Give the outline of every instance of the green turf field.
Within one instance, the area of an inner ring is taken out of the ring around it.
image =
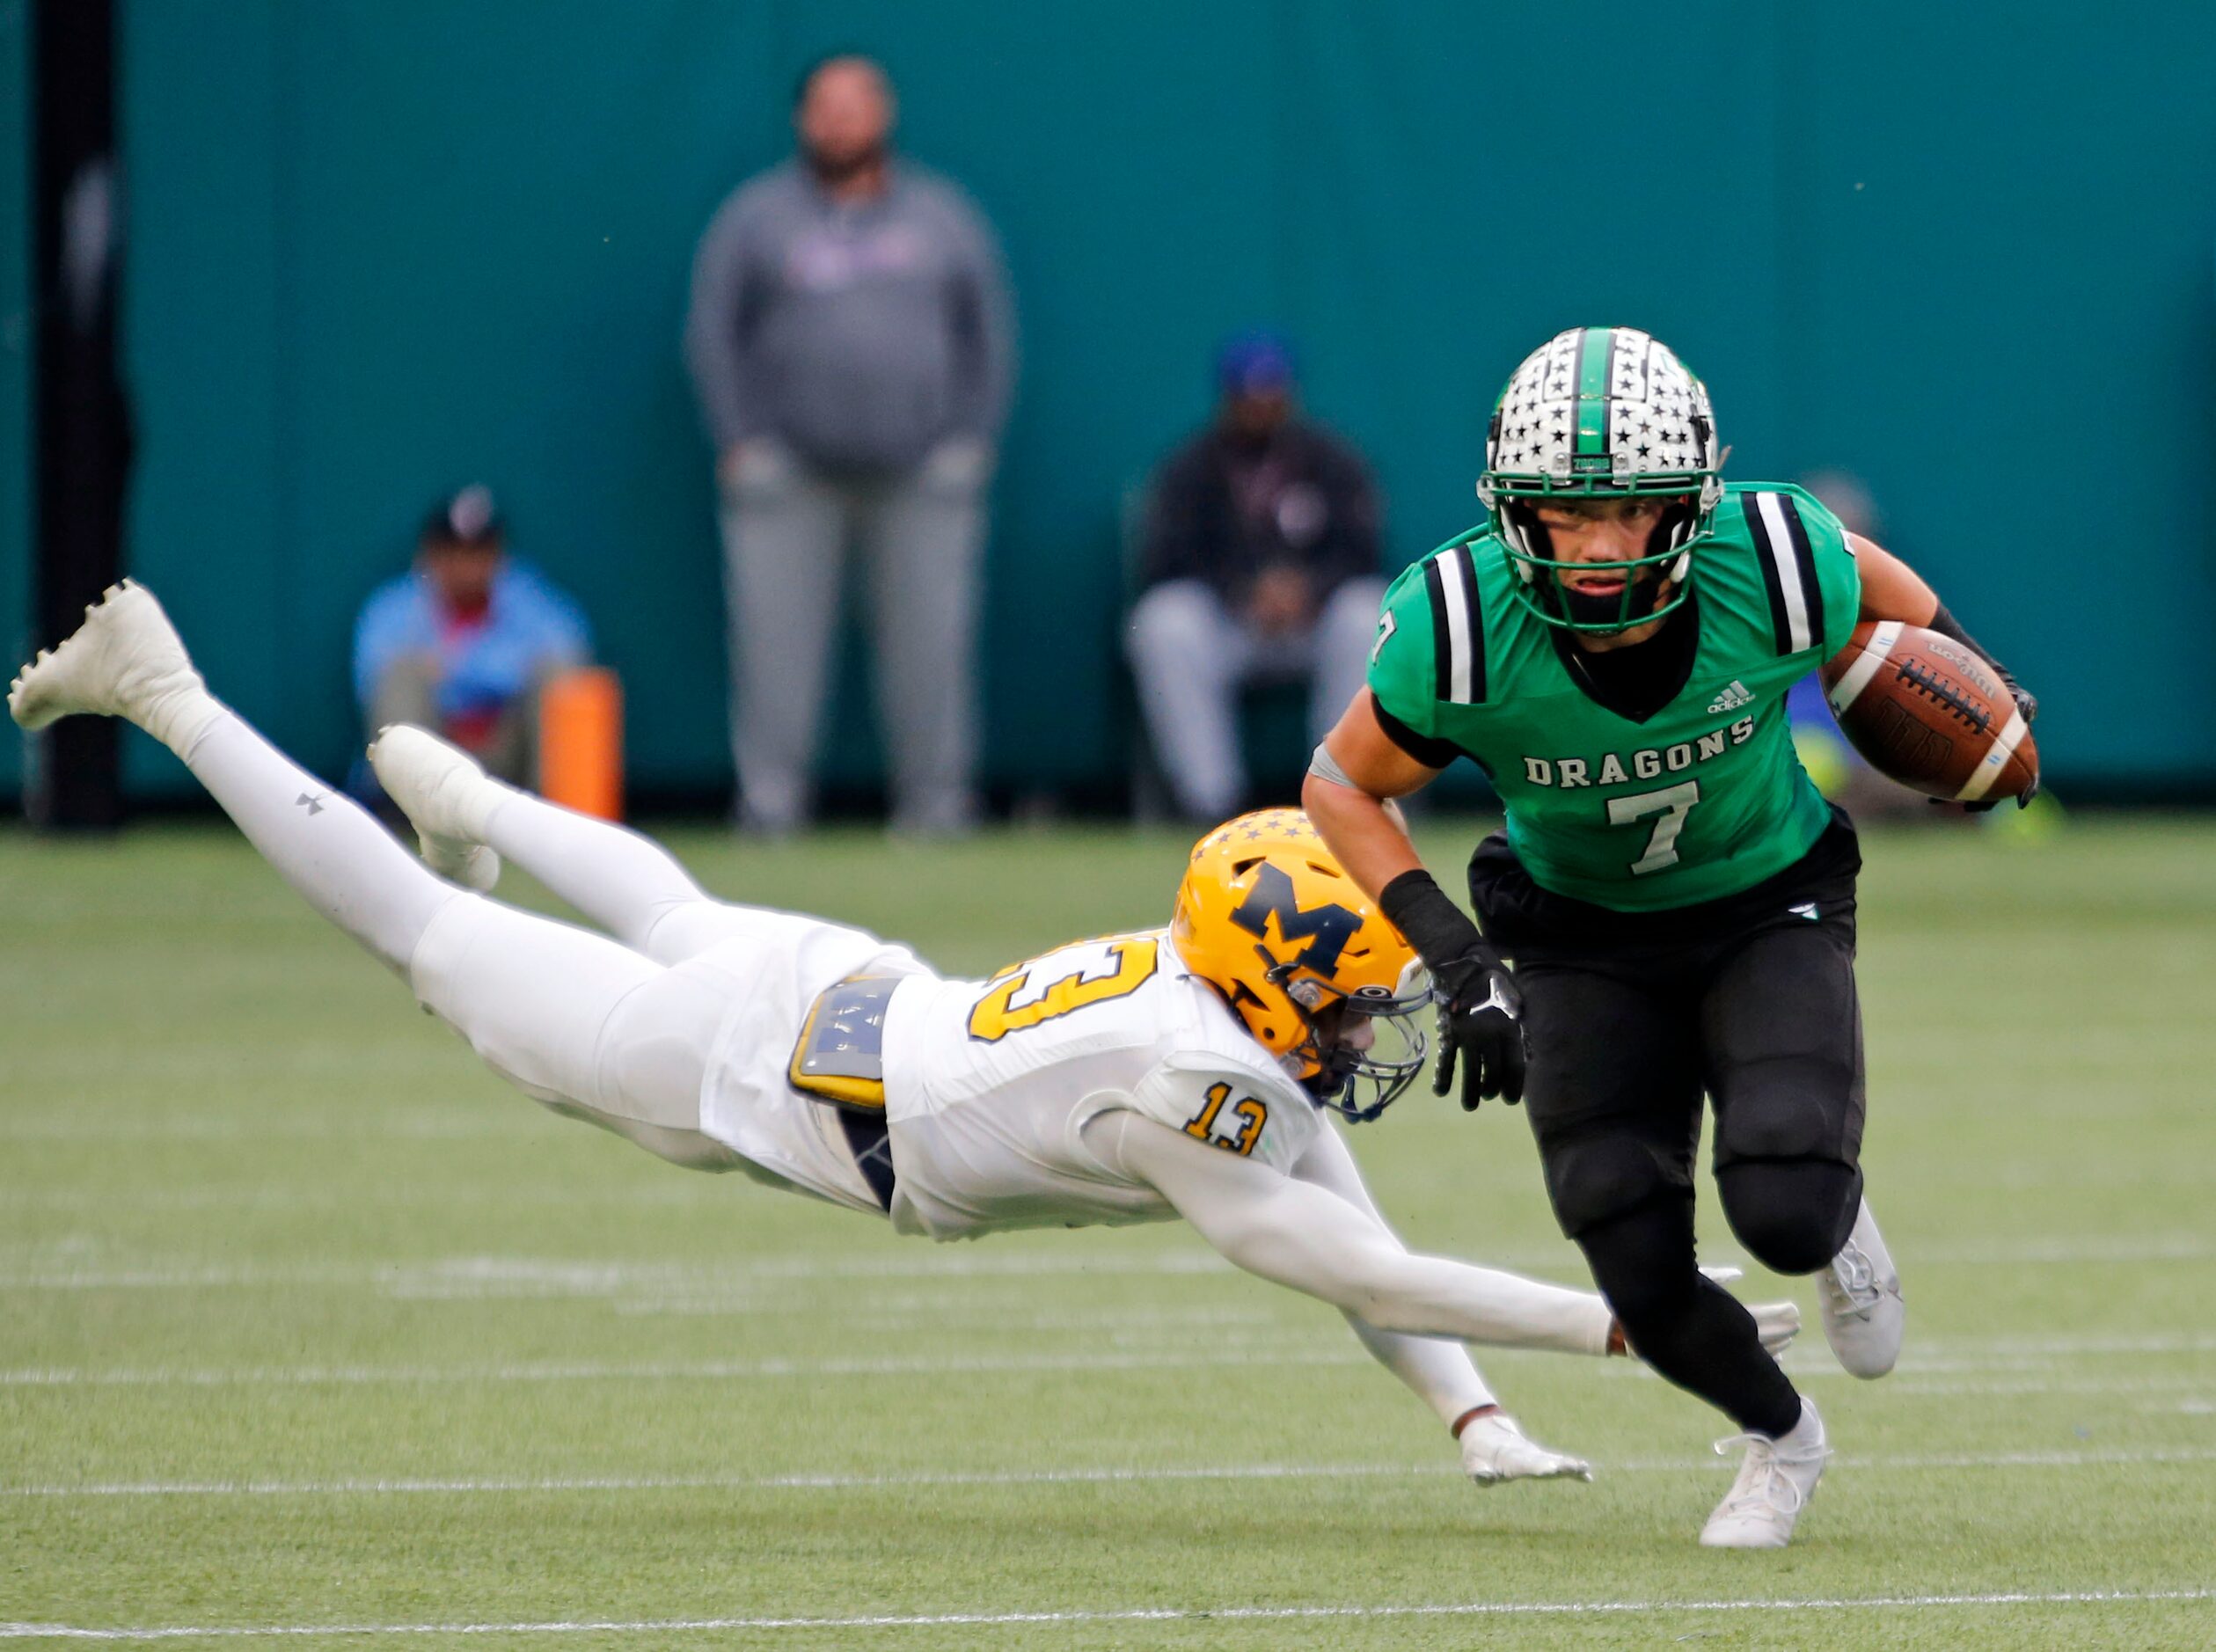
[[[0,1639],[56,1646],[36,1628],[282,1636],[311,1645],[446,1644],[602,1647],[720,1645],[874,1648],[1627,1645],[2210,1646],[2216,1632],[2216,826],[2092,822],[2038,842],[1966,829],[1869,837],[1862,963],[1873,1078],[1868,1165],[1912,1302],[1909,1355],[1883,1384],[1844,1378],[1813,1330],[1788,1362],[1824,1407],[1839,1457],[1788,1553],[1713,1555],[1693,1542],[1730,1469],[1707,1452],[1722,1421],[1627,1364],[1511,1355],[1481,1361],[1534,1434],[1597,1461],[1597,1482],[1474,1489],[1429,1414],[1362,1356],[1331,1311],[1225,1270],[1179,1227],[1013,1237],[943,1248],[741,1181],[682,1172],[518,1099],[216,827],[164,827],[90,847],[0,838]],[[1014,834],[930,851],[853,835],[772,851],[696,831],[677,845],[718,892],[827,912],[911,939],[947,969],[976,971],[1061,939],[1165,918],[1181,842],[1121,833]],[[1474,1119],[1421,1092],[1354,1139],[1386,1210],[1417,1244],[1583,1283],[1547,1213],[1522,1116],[1493,1106]],[[1428,829],[1434,864],[1452,866],[1467,827]]]

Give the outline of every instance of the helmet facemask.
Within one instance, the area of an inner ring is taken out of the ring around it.
[[[1418,1016],[1431,1005],[1428,977],[1420,964],[1413,965],[1393,990],[1366,984],[1348,994],[1312,973],[1303,974],[1298,961],[1277,963],[1259,946],[1269,984],[1285,994],[1306,1029],[1306,1036],[1288,1056],[1315,1071],[1304,1081],[1317,1102],[1357,1124],[1375,1119],[1413,1083],[1424,1066],[1429,1042]]]
[[[1551,625],[1588,634],[1613,634],[1664,617],[1683,604],[1691,595],[1691,553],[1686,548],[1704,515],[1693,494],[1671,496],[1650,532],[1641,557],[1602,564],[1554,559],[1551,534],[1539,514],[1541,502],[1559,501],[1560,495],[1502,494],[1494,508],[1499,533],[1519,581],[1513,592],[1523,604]],[[1562,575],[1598,569],[1624,576],[1623,589],[1613,596],[1578,592]]]

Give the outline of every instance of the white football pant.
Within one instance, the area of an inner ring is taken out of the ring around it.
[[[713,1039],[732,1002],[725,973],[696,955],[742,932],[784,917],[710,900],[668,853],[640,835],[514,793],[494,812],[487,833],[495,850],[529,869],[618,939],[614,939],[462,891],[435,876],[359,807],[298,767],[228,710],[180,756],[257,849],[311,904],[406,979],[423,1005],[457,1031],[502,1076],[556,1109],[603,1125],[676,1162],[704,1167],[736,1163],[737,1155],[701,1132],[701,1092]]]

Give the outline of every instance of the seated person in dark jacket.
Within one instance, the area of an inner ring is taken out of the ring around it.
[[[1217,367],[1221,399],[1216,420],[1165,461],[1155,479],[1148,509],[1138,596],[1125,639],[1149,735],[1181,814],[1207,822],[1237,812],[1247,786],[1238,740],[1237,695],[1250,681],[1307,681],[1313,735],[1319,741],[1363,683],[1382,595],[1378,496],[1364,461],[1352,449],[1298,415],[1292,351],[1280,334],[1258,330],[1232,337],[1219,350]]]

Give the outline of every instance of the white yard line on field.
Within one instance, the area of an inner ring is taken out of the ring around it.
[[[1093,1252],[1082,1257],[1022,1253],[959,1254],[925,1249],[906,1255],[784,1256],[735,1262],[633,1262],[535,1257],[457,1257],[415,1262],[232,1266],[145,1262],[27,1264],[0,1269],[0,1291],[265,1288],[307,1285],[356,1285],[399,1295],[435,1298],[522,1296],[625,1296],[640,1292],[682,1295],[776,1282],[872,1279],[1211,1275],[1234,1271],[1212,1252],[1181,1249],[1136,1256]],[[2216,1260],[2216,1236],[2184,1232],[2126,1237],[2103,1235],[1901,1248],[1905,1266],[2123,1265]],[[1488,1265],[1581,1276],[1576,1253],[1564,1246],[1487,1249],[1481,1259]],[[1717,1261],[1744,1264],[1744,1257],[1718,1253]]]
[[[2031,1239],[2011,1239],[1904,1245],[1897,1256],[1905,1274],[1920,1265],[1982,1266],[2016,1266],[2071,1264],[2131,1264],[2162,1261],[2188,1261],[2216,1259],[2216,1235],[2191,1231],[2150,1234],[2051,1235]]]
[[[1242,1605],[803,1617],[735,1617],[685,1619],[245,1626],[171,1626],[111,1628],[34,1623],[0,1623],[0,1639],[71,1639],[110,1641],[333,1636],[437,1636],[570,1634],[658,1635],[754,1630],[838,1630],[1174,1622],[1283,1621],[1382,1619],[1733,1613],[1804,1611],[1901,1611],[1938,1608],[2089,1605],[2187,1602],[2216,1598],[2216,1589],[2191,1587],[2168,1590],[1964,1593],[1876,1597],[1445,1603],[1428,1604]]]
[[[337,1284],[367,1285],[404,1294],[523,1294],[611,1296],[643,1290],[694,1290],[704,1286],[844,1279],[1058,1277],[1071,1276],[1179,1276],[1232,1272],[1232,1265],[1211,1252],[1181,1251],[1134,1256],[1093,1253],[1084,1258],[1022,1253],[952,1254],[933,1248],[903,1255],[788,1256],[728,1263],[647,1263],[525,1257],[457,1257],[409,1263],[283,1266],[66,1265],[0,1271],[0,1290],[223,1288]]]
[[[273,1365],[224,1368],[161,1367],[35,1367],[0,1370],[0,1388],[290,1386],[708,1380],[1181,1369],[1237,1365],[1334,1366],[1366,1364],[1367,1357],[1357,1346],[1291,1328],[1284,1338],[1236,1333],[1213,1336],[1194,1345],[1131,1350],[1087,1342],[1076,1348],[1015,1353],[786,1356],[735,1359],[504,1363],[473,1365]],[[2077,1392],[2073,1385],[2041,1386],[2040,1372],[2056,1369],[2059,1360],[2109,1355],[2198,1354],[2216,1351],[2216,1334],[2169,1337],[2063,1338],[2045,1356],[2017,1350],[2017,1339],[1995,1357],[1956,1356],[1904,1365],[1893,1385],[1905,1392],[2022,1393]],[[1845,1375],[1812,1352],[1792,1358],[1788,1367],[1796,1378],[1827,1381]],[[1592,1367],[1591,1373],[1654,1380],[1646,1367],[1627,1363]],[[2203,1382],[2166,1376],[2119,1378],[2106,1386],[2176,1382],[2196,1388]],[[1997,1374],[1983,1384],[1957,1376],[1982,1371]]]
[[[274,1139],[351,1142],[371,1138],[412,1140],[488,1140],[517,1137],[515,1129],[488,1114],[474,1115],[444,1109],[377,1115],[337,1113],[321,1116],[277,1114],[255,1117],[186,1115],[116,1117],[55,1115],[12,1119],[0,1124],[0,1141],[106,1143],[150,1141],[209,1142]]]
[[[433,1495],[457,1495],[651,1492],[692,1490],[856,1490],[1265,1480],[1333,1480],[1453,1476],[1461,1472],[1452,1462],[1420,1464],[1263,1465],[1170,1467],[1124,1466],[1008,1471],[743,1474],[389,1478],[346,1478],[319,1480],[157,1480],[0,1485],[0,1498],[255,1497]],[[1841,1456],[1835,1460],[1841,1470],[1869,1473],[2090,1468],[2105,1466],[2190,1465],[2216,1461],[2216,1447],[2140,1450],[2123,1449],[1975,1454]],[[1732,1465],[1714,1456],[1635,1459],[1598,1465],[1602,1473],[1721,1473]]]
[[[893,1376],[1065,1371],[1179,1369],[1266,1363],[1284,1365],[1365,1364],[1368,1357],[1357,1349],[1264,1350],[1211,1347],[1137,1354],[1089,1349],[1064,1353],[961,1356],[888,1356],[622,1363],[527,1363],[474,1367],[346,1366],[282,1366],[202,1370],[36,1368],[0,1371],[0,1387],[106,1386],[338,1385],[634,1380],[711,1380],[835,1376]]]
[[[1227,1325],[1272,1326],[1286,1331],[1303,1330],[1291,1298],[1282,1306],[1213,1305],[1185,1308],[1042,1311],[1033,1306],[1039,1296],[903,1289],[863,1290],[839,1295],[836,1310],[852,1322],[866,1324],[874,1335],[889,1331],[948,1331],[976,1335],[996,1330],[1035,1331],[1073,1330],[1143,1326],[1215,1327]],[[743,1292],[617,1298],[608,1305],[623,1318],[772,1318],[789,1319],[824,1315],[827,1305],[818,1293],[796,1294],[775,1302]]]
[[[2162,1393],[2216,1393],[2216,1373],[2204,1373],[2155,1377],[2066,1378],[2004,1375],[1985,1378],[1927,1378],[1898,1374],[1884,1384],[1884,1393],[1937,1397],[1947,1396],[1991,1397],[2095,1394],[2103,1395]],[[1805,1380],[1811,1373],[1795,1371],[1792,1373],[1797,1380]]]

